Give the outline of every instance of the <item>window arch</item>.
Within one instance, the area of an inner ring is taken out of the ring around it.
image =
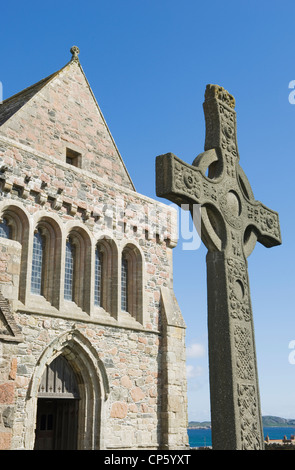
[[[79,227],[75,227],[70,231],[66,241],[65,252],[64,292],[64,300],[73,302],[84,311],[90,313],[91,265],[91,244],[89,236],[85,230]]]
[[[138,248],[131,244],[127,244],[124,248],[121,259],[121,310],[126,311],[139,322],[143,324],[143,275],[142,256]]]
[[[19,207],[15,205],[9,205],[4,208],[0,217],[1,232],[0,236],[5,238],[9,238],[16,241],[21,242],[19,243],[27,242],[28,234],[28,226],[29,228],[28,218],[24,211]]]
[[[109,238],[102,238],[97,243],[95,247],[95,264],[94,287],[94,307],[101,307],[115,318],[118,318],[118,301],[116,293],[118,288],[118,251],[114,241]]]
[[[60,297],[59,293],[61,260],[61,248],[60,244],[61,240],[61,230],[58,223],[52,217],[42,216],[37,222],[33,236],[31,266],[31,294],[39,295],[42,296],[55,307],[59,306]]]
[[[28,251],[29,241],[29,219],[25,210],[16,203],[10,203],[7,205],[3,205],[0,215],[1,225],[1,232],[0,236],[4,238],[19,242],[21,245],[21,251],[20,270],[18,290],[18,296],[21,301],[25,303],[27,291],[27,287],[29,280],[27,276],[28,259],[29,249]]]

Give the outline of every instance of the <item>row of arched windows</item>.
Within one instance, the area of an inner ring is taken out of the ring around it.
[[[125,246],[119,259],[118,250],[113,240],[106,238],[99,240],[96,245],[93,253],[91,241],[87,233],[80,227],[72,228],[65,241],[56,221],[47,216],[42,217],[38,223],[31,241],[29,234],[25,235],[26,228],[21,224],[16,223],[19,215],[10,210],[3,213],[0,225],[0,237],[14,239],[23,244],[23,251],[27,251],[26,255],[22,254],[22,263],[21,276],[26,277],[20,284],[20,296],[27,297],[24,293],[24,284],[26,292],[30,288],[30,294],[42,296],[55,307],[61,306],[61,296],[64,302],[73,302],[85,312],[92,310],[91,303],[96,307],[100,307],[116,318],[121,310],[129,313],[137,320],[142,322],[143,295],[142,288],[142,257],[137,247],[129,243]],[[22,225],[22,234],[18,233],[17,225]],[[31,249],[24,250],[24,244],[30,245]]]

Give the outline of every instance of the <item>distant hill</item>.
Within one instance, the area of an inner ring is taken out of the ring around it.
[[[263,426],[272,427],[286,427],[290,426],[291,427],[295,427],[295,419],[288,419],[272,416],[265,416],[263,417],[262,418]]]
[[[272,416],[263,416],[262,419],[263,426],[268,427],[295,427],[295,419],[288,419]],[[211,426],[211,422],[209,421],[200,422],[194,421],[190,421],[188,425],[188,428],[192,429],[193,428],[210,428]]]
[[[200,422],[194,421],[190,421],[188,425],[188,428],[211,428],[211,422],[209,421]]]

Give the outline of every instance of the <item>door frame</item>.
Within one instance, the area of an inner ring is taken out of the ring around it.
[[[26,430],[24,440],[24,448],[32,450],[34,448],[37,413],[38,392],[39,386],[42,376],[47,364],[51,363],[60,353],[66,358],[76,375],[79,388],[80,399],[78,415],[78,427],[77,450],[101,450],[105,448],[105,410],[110,390],[106,370],[96,351],[89,340],[76,329],[59,336],[53,341],[44,351],[38,361],[36,366],[29,386],[26,405],[26,414],[27,418],[24,424]]]

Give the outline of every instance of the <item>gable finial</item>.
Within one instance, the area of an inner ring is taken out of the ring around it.
[[[80,52],[79,48],[77,46],[73,46],[70,50],[70,51],[72,54],[72,60],[77,61],[79,60],[78,55]]]

